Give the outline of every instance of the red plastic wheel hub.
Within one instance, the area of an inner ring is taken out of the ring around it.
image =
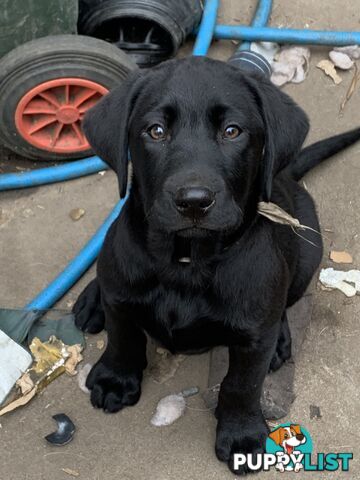
[[[81,129],[81,121],[86,111],[90,108],[104,95],[108,93],[108,89],[93,81],[76,78],[60,78],[42,83],[33,88],[22,97],[18,104],[15,114],[15,123],[18,131],[27,142],[40,149],[55,153],[73,153],[88,150],[90,146]]]

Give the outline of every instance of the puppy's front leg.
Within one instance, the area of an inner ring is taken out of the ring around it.
[[[134,309],[126,305],[115,307],[105,306],[105,324],[108,335],[108,342],[106,350],[100,359],[93,367],[86,381],[86,385],[91,391],[91,403],[98,408],[103,408],[105,412],[115,413],[125,406],[134,405],[139,400],[141,392],[141,383],[143,371],[146,367],[146,335],[136,324],[134,317]]]
[[[264,453],[266,440],[269,430],[263,416],[260,405],[260,400],[263,382],[273,354],[277,337],[276,332],[269,332],[267,338],[252,347],[240,346],[229,347],[229,370],[221,385],[216,415],[218,420],[215,451],[219,460],[227,462],[231,470],[240,475],[250,472],[246,465],[242,466],[238,470],[234,470],[233,457],[235,453],[252,454],[256,464],[256,454]]]

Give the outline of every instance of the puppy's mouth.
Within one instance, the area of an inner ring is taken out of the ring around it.
[[[286,444],[285,447],[288,455],[291,455],[293,453],[294,449],[294,447],[288,444]]]

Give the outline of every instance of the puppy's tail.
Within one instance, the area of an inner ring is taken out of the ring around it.
[[[315,143],[303,149],[299,154],[294,163],[289,165],[291,174],[294,179],[298,181],[309,171],[323,161],[336,154],[354,143],[360,139],[360,128],[352,130]]]

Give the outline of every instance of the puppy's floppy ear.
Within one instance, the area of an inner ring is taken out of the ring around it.
[[[102,98],[97,104],[86,113],[82,126],[86,136],[95,153],[105,161],[117,173],[119,185],[120,197],[122,198],[126,195],[127,185],[128,151],[128,124],[130,115],[142,85],[142,75],[137,71],[130,74],[124,82]]]
[[[279,428],[275,430],[268,435],[277,445],[280,445],[281,441],[281,431],[282,427],[279,427]]]
[[[270,201],[273,177],[292,161],[293,161],[300,150],[308,132],[309,128],[309,121],[304,111],[287,95],[265,78],[259,77],[247,77],[248,83],[258,104],[265,128],[265,142],[261,169],[262,181],[262,196],[265,201]]]

